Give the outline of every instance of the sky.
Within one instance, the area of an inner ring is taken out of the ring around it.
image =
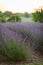
[[[33,12],[33,10],[43,5],[43,0],[0,0],[0,10],[2,11],[6,11],[19,12],[29,12],[29,13]]]

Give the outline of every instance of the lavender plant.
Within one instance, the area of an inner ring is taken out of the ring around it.
[[[4,41],[6,38],[6,36],[8,40],[12,39],[15,40],[22,41],[22,35],[17,32],[13,31],[12,31],[8,29],[3,26],[0,26],[0,42]]]
[[[0,56],[2,56],[8,60],[12,60],[17,61],[26,60],[28,58],[29,54],[27,48],[28,47],[24,45],[26,44],[22,42],[21,44],[22,39],[22,35],[17,33],[17,32],[12,31],[8,29],[1,25],[0,28],[1,37],[0,38],[2,37],[3,40],[1,41],[3,41],[0,46]]]
[[[6,60],[18,61],[22,61],[27,59],[28,57],[29,59],[29,54],[27,50],[27,47],[24,45],[19,45],[22,43],[18,44],[20,43],[17,41],[10,40],[11,42],[10,43],[11,45],[9,47],[9,43],[8,40],[5,40],[1,48],[0,49],[0,55],[6,57]]]
[[[31,47],[34,47],[32,48],[39,50],[40,47],[40,50],[42,53],[43,51],[43,23],[4,23],[6,24],[2,24],[2,25],[11,31],[15,32],[19,32],[17,33],[22,34],[22,40],[25,40],[26,39],[25,43],[26,41],[26,45],[27,43],[31,45]],[[12,38],[14,36],[13,34]],[[21,39],[20,37],[19,39]],[[15,35],[15,37],[16,37],[16,36]],[[28,38],[28,36],[29,36],[29,37]],[[38,52],[39,52],[39,51],[38,50]],[[38,48],[38,49],[37,49],[37,48]],[[41,51],[41,50],[42,50],[42,51]]]
[[[30,25],[30,27],[28,25],[26,26],[25,24],[20,24],[23,28],[21,28],[22,30],[21,30],[18,28],[19,30],[18,30],[24,36],[25,43],[28,40],[28,43],[30,43],[31,46],[34,50],[37,51],[37,53],[41,54],[41,55],[43,55],[43,26],[42,27],[43,23],[40,24],[40,23],[34,23]],[[30,41],[29,41],[30,38]],[[41,25],[39,26],[39,25]],[[29,29],[29,28],[31,28]],[[24,26],[24,27],[23,27]],[[27,26],[28,26],[28,27]],[[26,27],[27,27],[27,28]],[[28,30],[27,30],[28,29]],[[27,38],[26,37],[27,37]]]

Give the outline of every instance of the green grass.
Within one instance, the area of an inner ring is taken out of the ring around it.
[[[32,21],[32,17],[27,17],[29,18],[23,17],[21,17],[22,20],[20,21],[25,22],[35,22],[33,21]]]

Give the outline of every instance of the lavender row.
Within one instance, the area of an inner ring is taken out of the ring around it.
[[[37,35],[41,38],[38,40],[43,39],[43,23],[6,23],[2,25],[4,26],[13,31],[14,31],[24,34],[26,36],[27,34],[27,37],[30,33],[33,38],[34,38],[35,35]]]
[[[1,25],[0,26],[0,45],[3,44],[4,40],[8,40],[6,39],[10,40],[13,39],[11,40],[16,40],[20,42],[22,41],[22,35],[17,32],[12,31]]]
[[[3,26],[10,30],[10,31],[17,32],[22,35],[22,39],[24,39],[24,42],[28,43],[30,46],[39,52],[43,54],[42,51],[43,53],[43,23],[11,23],[7,22],[9,23],[2,23]],[[1,23],[0,22],[0,24],[1,24]]]

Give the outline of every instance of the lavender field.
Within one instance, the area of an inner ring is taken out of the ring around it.
[[[37,23],[33,22],[33,23],[26,22],[14,23],[9,22],[7,23],[0,23],[0,48],[3,47],[4,43],[4,41],[8,40],[7,41],[9,42],[5,44],[7,44],[7,48],[8,48],[12,45],[11,41],[12,42],[11,40],[17,41],[17,44],[19,44],[19,47],[24,46],[26,46],[27,51],[28,49],[29,54],[27,55],[29,55],[28,62],[31,58],[32,62],[34,61],[35,62],[43,62],[43,23]],[[6,56],[8,52],[5,52],[5,55],[4,55],[4,51],[2,54],[3,55],[5,56]],[[12,57],[12,54],[10,51],[11,55]],[[24,50],[22,53],[23,55]],[[24,52],[28,53],[26,51]],[[24,58],[26,58],[25,56]],[[12,51],[13,51],[13,50],[12,49]],[[1,51],[0,53],[1,54]],[[25,53],[25,55],[26,55],[26,54]],[[8,57],[9,57],[9,56],[8,55]],[[10,58],[11,58],[11,57],[10,56]]]

